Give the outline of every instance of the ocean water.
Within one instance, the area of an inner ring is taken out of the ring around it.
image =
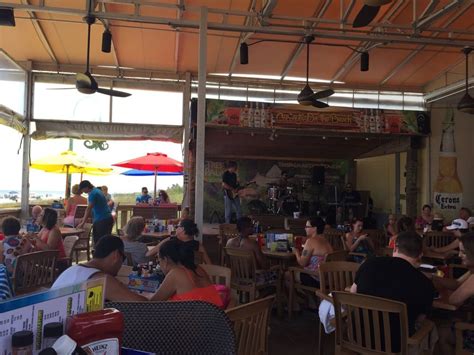
[[[34,201],[37,199],[58,199],[64,196],[64,191],[38,191],[34,190],[30,192],[30,201]],[[10,203],[15,202],[15,196],[17,196],[16,202],[20,202],[21,190],[0,190],[0,204]]]

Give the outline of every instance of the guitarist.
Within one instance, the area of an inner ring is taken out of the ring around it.
[[[225,223],[231,223],[232,205],[236,213],[237,219],[241,218],[241,213],[240,198],[237,193],[239,185],[236,172],[237,170],[237,163],[234,161],[229,161],[227,165],[227,170],[223,173],[222,178],[222,186],[224,190],[224,196],[225,218]]]

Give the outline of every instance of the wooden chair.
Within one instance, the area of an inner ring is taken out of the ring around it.
[[[247,250],[236,248],[225,248],[225,251],[228,256],[231,272],[231,288],[236,290],[242,300],[242,296],[249,296],[245,298],[252,303],[257,297],[257,292],[272,287],[276,287],[276,293],[278,309],[278,314],[282,315],[281,302],[281,283],[279,271],[280,267],[276,266],[264,271],[275,272],[277,276],[275,280],[271,280],[267,282],[258,282],[257,275],[256,261],[253,252]]]
[[[87,209],[87,205],[76,205],[76,207],[74,215],[74,227],[76,226],[76,222],[78,219],[82,219],[84,217],[86,209]],[[86,223],[92,223],[92,217],[89,217]]]
[[[325,259],[326,262],[341,261],[348,261],[349,255],[348,251],[344,250],[339,250],[332,253],[327,254],[327,255]]]
[[[226,313],[233,324],[236,341],[237,355],[258,354],[268,354],[268,347],[269,325],[270,315],[272,304],[274,300],[274,296],[270,296],[265,298],[227,310]]]
[[[92,224],[86,223],[84,226],[84,232],[83,232],[74,246],[73,251],[75,255],[76,263],[76,264],[79,263],[79,253],[85,251],[87,254],[87,261],[89,261],[91,257],[91,236]]]
[[[336,354],[356,353],[371,354],[391,354],[396,353],[404,355],[408,354],[408,346],[420,346],[434,327],[433,323],[427,320],[422,323],[421,327],[412,337],[408,337],[408,321],[406,305],[400,302],[361,294],[336,291],[332,293],[335,307],[336,323]],[[400,335],[400,349],[394,349],[392,340],[393,332],[398,330]]]
[[[220,224],[219,226],[218,245],[218,261],[220,265],[224,266],[225,262],[224,258],[225,254],[224,250],[226,246],[228,240],[239,235],[236,224]]]
[[[334,251],[341,250],[345,249],[344,248],[345,242],[344,244],[341,238],[345,235],[342,231],[335,229],[330,229],[324,230],[324,236],[332,246]]]
[[[293,311],[293,304],[296,297],[297,291],[303,292],[309,292],[312,296],[320,288],[305,285],[300,282],[296,282],[296,279],[302,277],[299,275],[304,274],[319,279],[319,271],[315,271],[307,270],[301,267],[289,267],[288,270],[290,274],[290,281],[288,303],[288,318],[291,319]]]
[[[464,339],[463,335],[464,331],[467,331],[474,332],[474,324],[461,322],[456,322],[455,325],[456,347],[455,354],[458,355],[472,355],[474,351],[470,350],[464,349]]]
[[[393,256],[393,249],[388,247],[384,247],[382,248],[378,248],[376,251],[376,256]]]
[[[47,251],[42,251],[25,254],[18,256],[13,273],[13,288],[16,295],[34,292],[42,288],[50,288],[55,279],[55,267],[59,251],[55,250],[49,250]]]
[[[453,233],[449,232],[428,232],[424,234],[423,240],[425,247],[430,247],[439,248],[444,247],[448,245],[453,241],[455,237],[454,237]]]
[[[229,268],[217,265],[201,264],[200,263],[200,267],[202,267],[210,277],[213,284],[218,284],[223,285],[229,288],[230,290],[231,286],[231,269]]]
[[[132,266],[132,267],[134,266],[132,254],[129,252],[125,252],[124,255],[125,253],[126,261],[126,265],[128,266]]]
[[[68,267],[71,266],[73,258],[74,250],[74,248],[77,243],[79,239],[79,236],[71,235],[73,236],[66,236],[63,241],[64,248],[66,256],[66,258],[60,259],[65,261]]]
[[[380,248],[385,247],[388,245],[389,238],[387,238],[387,236],[384,230],[378,229],[363,229],[363,234],[367,233],[369,237],[372,241],[374,245],[374,249],[376,250]]]
[[[318,297],[322,300],[326,300],[332,303],[333,299],[329,294],[335,291],[343,291],[352,285],[354,281],[356,273],[360,265],[357,263],[345,261],[334,261],[332,262],[326,262],[320,265],[319,269],[320,281],[320,289],[315,292]],[[319,334],[318,345],[319,353],[323,355],[323,343],[324,331],[322,323],[319,321]]]

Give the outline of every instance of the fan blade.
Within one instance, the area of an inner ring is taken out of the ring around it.
[[[47,88],[47,90],[74,90],[77,88],[73,88],[69,87],[68,88],[64,87],[65,88]]]
[[[393,0],[363,0],[364,4],[370,6],[379,6],[387,4],[391,2]]]
[[[368,25],[374,20],[378,13],[380,9],[380,6],[372,6],[364,5],[360,11],[357,15],[354,21],[352,26],[353,28],[357,28],[364,27]]]
[[[314,107],[319,108],[326,108],[330,106],[328,104],[317,100],[313,100],[311,105]]]
[[[314,99],[320,99],[328,97],[334,94],[335,92],[331,89],[326,89],[328,90],[323,90],[315,93],[312,97]]]
[[[117,97],[127,97],[131,95],[131,94],[126,92],[115,90],[100,88],[99,89],[98,87],[97,92],[107,95]]]
[[[300,104],[305,105],[311,105],[312,103],[312,99],[311,99],[314,94],[313,90],[312,90],[308,84],[306,84],[302,91],[298,94],[297,100]]]

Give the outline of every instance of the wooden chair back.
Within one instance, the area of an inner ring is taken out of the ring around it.
[[[372,241],[374,245],[375,250],[384,247],[388,245],[389,238],[387,236],[384,230],[380,229],[364,229],[362,233],[364,234],[366,233]]]
[[[322,293],[327,295],[331,292],[336,291],[344,291],[348,287],[349,287],[354,283],[355,275],[360,265],[357,263],[345,261],[335,261],[333,262],[326,262],[321,264],[319,268],[320,278],[320,289]]]
[[[351,352],[366,354],[393,354],[392,349],[392,334],[396,327],[400,333],[400,350],[399,354],[407,354],[408,350],[408,321],[406,305],[400,302],[356,293],[340,292],[337,291],[332,293],[334,301],[336,320],[336,353],[342,353]]]
[[[455,355],[472,355],[472,350],[464,348],[464,333],[467,331],[472,332],[470,333],[474,332],[474,324],[461,322],[456,322],[455,324],[456,346],[455,351]]]
[[[74,225],[75,227],[75,222],[77,219],[81,219],[84,217],[86,209],[87,209],[87,205],[76,205],[76,207],[74,215]],[[91,217],[85,222],[88,223],[92,223],[92,219]]]
[[[241,355],[254,354],[268,354],[268,348],[269,324],[272,304],[274,300],[275,296],[271,296],[230,309],[225,312],[233,324],[236,341],[237,354]]]
[[[67,236],[63,239],[63,243],[66,256],[67,257],[72,259],[74,247],[78,240],[79,240],[79,236],[71,235],[73,236]]]
[[[205,263],[204,258],[204,253],[198,250],[196,251],[194,251],[194,261],[196,265],[203,264]]]
[[[247,250],[238,248],[225,248],[225,252],[228,257],[229,264],[231,271],[232,284],[236,283],[241,284],[245,284],[254,283],[256,280],[256,262],[255,257],[252,251]]]
[[[344,250],[339,250],[328,254],[327,255],[325,259],[326,262],[345,261],[347,261],[349,257],[349,255],[348,251]]]
[[[225,257],[224,259],[225,254],[224,249],[226,246],[228,240],[239,235],[236,224],[220,224],[219,226],[218,245],[218,261],[220,265],[224,265],[225,263]]]
[[[75,255],[76,263],[79,263],[79,253],[83,251],[87,252],[87,261],[89,261],[91,257],[91,237],[92,225],[91,223],[87,223],[83,226],[84,231],[80,236],[78,240],[75,244],[73,248],[73,252]]]
[[[129,252],[125,252],[124,255],[125,253],[126,261],[126,265],[128,266],[132,266],[133,268],[134,264],[133,261],[133,257],[131,253]]]
[[[453,233],[449,232],[441,232],[431,231],[433,232],[428,232],[424,234],[423,241],[426,247],[442,248],[448,245],[453,241],[455,237],[454,237]]]
[[[17,257],[13,275],[13,285],[14,291],[17,295],[37,291],[38,289],[51,287],[55,279],[55,266],[58,256],[59,251],[55,250],[51,250],[47,251],[40,251],[21,255]]]
[[[231,287],[231,269],[223,266],[215,265],[204,264],[200,264],[200,267],[206,271],[206,272],[209,276],[213,284],[216,284],[223,285],[229,288]]]
[[[328,241],[331,245],[335,251],[344,249],[344,244],[342,240],[342,238],[344,235],[343,231],[342,231],[330,228],[332,229],[325,229],[323,235],[324,233],[324,236]]]

